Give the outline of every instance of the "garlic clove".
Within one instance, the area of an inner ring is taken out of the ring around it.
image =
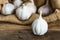
[[[35,20],[32,24],[32,29],[34,34],[37,35],[44,35],[48,30],[48,25],[46,21],[42,18],[41,14],[42,12],[40,10],[40,15],[38,19]]]
[[[15,6],[13,4],[7,3],[8,4],[4,4],[2,8],[2,13],[3,15],[7,15],[12,14],[12,13],[15,8]]]
[[[14,3],[15,7],[19,7],[22,3],[22,0],[14,0]]]
[[[47,15],[52,12],[52,9],[49,4],[49,0],[47,0],[46,4],[42,6],[38,9],[38,12],[39,14],[41,9],[43,12],[42,16],[43,15]]]

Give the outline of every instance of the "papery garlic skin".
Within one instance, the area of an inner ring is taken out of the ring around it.
[[[45,35],[43,34],[47,33],[48,29],[48,25],[46,21],[41,17],[41,14],[38,19],[35,20],[32,24],[32,29],[34,34],[37,35]]]
[[[13,4],[7,3],[8,4],[4,4],[2,8],[2,13],[3,15],[7,15],[12,14],[13,10],[14,12],[15,6]]]
[[[14,0],[13,4],[14,4],[16,8],[20,6],[22,4],[22,0]]]
[[[18,18],[22,20],[26,20],[29,19],[33,12],[34,14],[36,11],[36,6],[32,3],[23,3],[25,4],[21,4],[23,5],[21,6],[16,10],[16,14]]]

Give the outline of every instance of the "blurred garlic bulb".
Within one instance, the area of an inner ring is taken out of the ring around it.
[[[47,15],[52,12],[52,9],[49,4],[49,0],[47,0],[46,4],[42,6],[38,9],[38,12],[39,14],[41,9],[43,13],[42,15]]]
[[[22,4],[22,0],[14,0],[13,5],[14,3],[15,7],[18,7]]]
[[[28,2],[30,3],[25,3],[21,5],[23,6],[21,6],[16,10],[16,14],[18,18],[22,20],[26,20],[29,19],[33,12],[34,14],[36,11],[36,6],[32,3]]]
[[[7,1],[7,3],[3,5],[2,9],[2,13],[3,15],[7,15],[12,14],[13,10],[15,9],[14,5],[10,3]]]
[[[46,21],[42,18],[42,11],[40,11],[40,15],[39,18],[34,21],[32,25],[32,29],[34,34],[37,35],[44,35],[48,30],[48,25]]]

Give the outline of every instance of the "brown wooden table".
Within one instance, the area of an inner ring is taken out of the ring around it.
[[[57,22],[49,23],[49,29],[47,33],[43,36],[38,36],[34,35],[31,29],[31,25],[22,25],[24,26],[16,24],[6,23],[2,22],[4,23],[0,22],[0,40],[60,40],[60,21],[55,21]]]

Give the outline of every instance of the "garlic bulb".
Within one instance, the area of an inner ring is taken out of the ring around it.
[[[49,4],[49,0],[47,0],[46,4],[42,6],[38,9],[38,12],[39,14],[41,9],[43,13],[42,15],[47,15],[52,12],[52,9]]]
[[[48,25],[46,21],[42,18],[42,11],[40,11],[40,15],[39,18],[34,21],[32,25],[32,29],[34,34],[37,35],[44,35],[48,30]]]
[[[25,4],[21,4],[23,5],[21,6],[16,10],[16,14],[18,18],[22,20],[26,20],[29,19],[33,12],[34,14],[36,11],[36,6],[32,3],[23,3]]]
[[[22,0],[14,0],[14,3],[12,3],[16,6],[14,7],[18,7],[22,4]]]
[[[2,8],[2,13],[3,15],[7,15],[12,14],[12,13],[15,8],[16,7],[12,4],[7,2],[7,4],[4,4]]]

